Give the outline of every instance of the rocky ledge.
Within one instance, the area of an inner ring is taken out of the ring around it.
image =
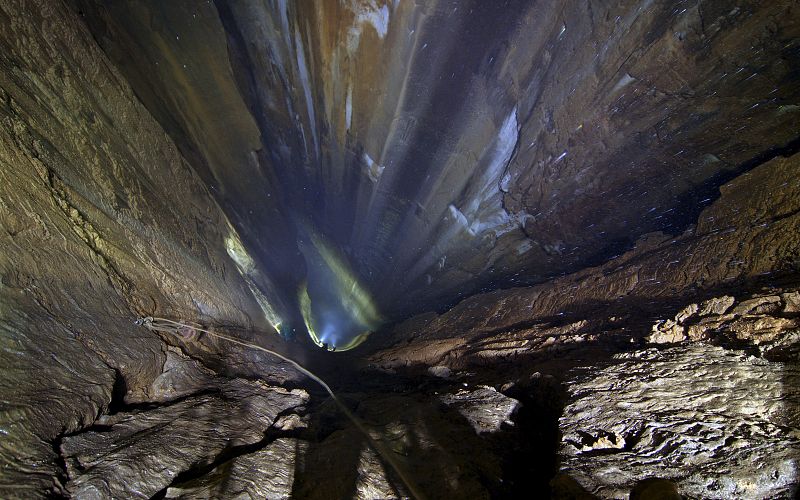
[[[659,344],[613,356],[604,366],[574,370],[567,379],[569,401],[558,423],[563,436],[560,451],[562,469],[595,495],[606,498],[621,498],[640,480],[656,477],[673,481],[682,495],[695,498],[791,498],[798,487],[798,460],[800,456],[800,335],[797,291],[772,290],[772,294],[761,294],[737,301],[728,295],[688,305],[669,320],[656,322],[648,339]]]

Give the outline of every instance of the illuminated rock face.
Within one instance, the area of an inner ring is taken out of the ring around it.
[[[563,3],[459,1],[181,2],[107,3],[77,0],[94,36],[211,188],[264,273],[263,285],[294,301],[304,276],[295,237],[296,218],[306,220],[345,255],[382,312],[391,318],[447,305],[481,288],[533,283],[599,263],[625,250],[643,234],[658,230],[680,234],[717,195],[716,187],[752,166],[749,162],[796,139],[800,122],[796,38],[800,36],[794,2],[730,3],[617,2],[604,7],[579,1]]]
[[[346,351],[354,348],[361,344],[373,330],[379,328],[384,320],[376,308],[368,292],[360,282],[355,272],[347,265],[346,257],[336,251],[319,235],[314,232],[307,232],[307,240],[301,242],[301,248],[306,261],[307,282],[301,287],[299,301],[306,328],[314,343],[331,351]]]
[[[617,356],[607,368],[591,374],[591,380],[571,380],[570,392],[573,398],[560,422],[562,434],[562,468],[599,495],[609,498],[624,497],[637,481],[651,477],[667,478],[676,481],[683,495],[704,498],[789,498],[797,488],[799,435],[779,429],[798,429],[795,404],[800,396],[797,365],[770,362],[718,347],[705,345],[686,345],[657,351],[652,349]],[[706,376],[694,381],[698,372]]]
[[[188,1],[6,0],[0,3],[0,405],[0,497],[104,496],[403,497],[409,490],[354,426],[294,367],[258,350],[188,328],[178,335],[152,333],[132,322],[145,315],[185,321],[289,355],[323,376],[417,486],[432,498],[530,497],[562,488],[620,497],[658,475],[674,481],[662,486],[695,496],[791,496],[797,487],[797,377],[800,270],[800,107],[800,25],[796,2],[593,2],[345,0]]]

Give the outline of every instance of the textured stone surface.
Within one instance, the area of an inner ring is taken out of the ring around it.
[[[555,500],[595,500],[597,497],[589,493],[573,478],[566,474],[560,473],[555,476],[550,483],[551,491],[551,498]]]
[[[143,398],[137,398],[127,397],[127,403],[155,402],[165,402],[197,392],[214,388],[220,383],[215,374],[205,367],[201,363],[182,354],[177,348],[170,346],[165,349],[165,357],[161,372],[146,390]]]
[[[389,367],[419,364],[459,367],[472,363],[484,363],[486,358],[518,355],[564,342],[587,342],[597,333],[618,330],[634,310],[636,315],[657,314],[687,294],[734,287],[751,281],[796,274],[800,252],[800,186],[795,173],[800,163],[800,154],[786,158],[777,158],[722,186],[722,197],[702,212],[697,226],[676,237],[656,233],[640,241],[634,249],[599,267],[591,268],[533,287],[503,290],[472,296],[445,313],[419,315],[371,338],[365,346],[377,350],[369,359],[377,365]],[[685,333],[675,319],[666,328],[669,342],[683,340]],[[585,317],[605,320],[585,323]]]
[[[3,438],[0,442],[0,456],[2,472],[0,476],[0,491],[5,498],[30,498],[43,497],[50,491],[60,491],[63,470],[59,465],[53,443],[62,432],[71,432],[91,424],[110,402],[116,373],[88,350],[78,348],[63,327],[51,317],[41,313],[23,313],[22,307],[35,311],[37,306],[32,300],[26,300],[22,292],[10,290],[5,286],[0,289],[0,309],[3,319],[0,323],[2,374],[0,382],[4,403],[0,411],[0,427]]]
[[[61,2],[11,1],[0,4],[0,297],[0,326],[2,332],[0,392],[5,403],[0,411],[0,427],[4,436],[0,444],[0,496],[32,498],[57,489],[60,472],[53,443],[60,436],[91,424],[110,404],[114,383],[134,401],[142,401],[165,362],[162,340],[131,323],[139,315],[157,313],[191,317],[210,317],[231,324],[258,326],[265,324],[261,312],[224,251],[225,216],[212,201],[205,186],[99,48],[79,17]]]
[[[796,340],[800,332],[800,323],[791,310],[793,297],[796,291],[791,291],[775,295],[758,294],[744,298],[737,303],[733,297],[727,296],[712,298],[699,305],[693,304],[685,309],[699,310],[701,314],[683,315],[679,313],[676,317],[682,316],[682,326],[675,327],[686,333],[676,342],[688,339],[693,340],[705,340],[717,343],[745,345],[753,347],[766,357],[792,358],[790,353],[797,350]],[[674,324],[676,320],[669,320],[665,322],[659,321],[652,328],[657,332],[647,338],[654,343],[654,337],[661,334],[663,325],[670,323]],[[730,311],[717,314],[707,313],[710,304],[719,311]]]
[[[796,472],[800,250],[798,161],[800,18],[793,0],[558,2],[323,0],[318,2],[10,0],[0,3],[0,450],[1,498],[81,497],[403,497],[404,487],[347,420],[296,388],[304,377],[267,354],[208,335],[160,336],[131,324],[139,315],[157,315],[192,322],[286,352],[346,388],[345,401],[431,498],[480,498],[544,492],[556,471],[553,451],[567,368],[582,366],[565,419],[581,415],[571,431],[570,474],[596,493],[624,495],[654,475],[675,480],[681,492],[702,496],[787,494]],[[381,334],[354,357],[305,352],[302,344],[280,344],[273,328],[302,331],[297,288],[314,273],[297,243],[316,231],[389,319],[447,307],[475,291],[525,285],[470,297],[443,314],[425,313]],[[551,489],[583,493],[562,475]],[[677,346],[643,351],[647,336]],[[383,372],[350,370],[371,363]]]
[[[387,479],[385,471],[385,466],[379,461],[375,452],[369,448],[364,448],[361,453],[358,464],[358,474],[359,476],[356,488],[355,498],[370,498],[393,499],[407,498],[408,493],[403,493],[391,484]]]
[[[456,394],[455,398],[446,395],[426,392],[410,394],[374,393],[346,394],[344,398],[356,411],[370,435],[391,453],[406,477],[413,481],[415,489],[430,498],[486,498],[505,490],[503,464],[497,450],[502,449],[502,441],[495,440],[504,432],[490,433],[484,425],[477,429],[467,415],[480,416],[499,427],[496,418],[486,418],[487,398],[467,398],[458,394],[457,385],[448,387],[448,394]],[[341,422],[336,430],[310,445],[295,476],[298,480],[294,494],[299,498],[402,498],[410,495],[402,480],[375,453],[359,432],[336,415]],[[490,392],[507,406],[516,406],[517,402],[496,392],[477,387],[468,390],[479,394]],[[326,414],[321,417],[325,420],[334,417]],[[318,487],[324,477],[325,488]]]
[[[785,304],[784,313],[796,313],[800,312],[800,291],[795,291],[783,294],[782,293],[782,298]]]
[[[290,286],[290,301],[297,278],[288,273],[297,260],[294,237],[280,226],[295,217],[307,220],[345,250],[384,310],[404,313],[447,303],[481,287],[536,281],[601,262],[652,230],[682,231],[717,196],[716,187],[798,138],[799,120],[797,74],[800,25],[794,1],[669,2],[664,0],[588,4],[579,0],[548,4],[516,0],[497,5],[479,0],[408,2],[327,0],[313,3],[203,2],[108,2],[75,0],[98,41],[203,176],[277,286]]]
[[[735,303],[735,298],[731,296],[725,295],[726,296],[716,297],[705,301],[698,306],[698,316],[719,315],[726,313],[731,306]]]
[[[457,409],[461,415],[466,418],[478,434],[486,432],[499,432],[503,425],[513,425],[511,418],[519,407],[519,402],[500,393],[493,388],[484,386],[472,391],[464,390],[442,396],[442,401],[447,405]]]
[[[687,338],[684,327],[675,320],[670,319],[663,322],[660,322],[653,326],[652,331],[653,333],[646,338],[648,342],[659,344],[668,344],[681,342]]]
[[[291,497],[297,455],[304,452],[306,444],[296,439],[280,438],[258,451],[235,458],[218,466],[208,473],[195,480],[168,488],[165,498],[191,500],[227,498],[246,499],[285,499]],[[389,498],[378,496],[366,496],[362,498]]]
[[[168,486],[178,474],[192,468],[212,463],[222,451],[259,442],[280,413],[303,404],[307,401],[308,395],[300,390],[288,391],[238,379],[221,386],[218,393],[188,397],[173,404],[147,411],[126,412],[102,417],[88,430],[63,439],[61,447],[70,479],[66,486],[71,495],[81,498],[149,498]]]
[[[772,363],[743,353],[699,343],[659,350],[652,349],[617,355],[608,367],[588,371],[573,379],[569,386],[571,398],[559,423],[563,436],[561,467],[590,491],[602,497],[615,498],[624,496],[637,481],[652,476],[670,479],[676,483],[680,493],[696,498],[790,498],[800,483],[798,472],[800,456],[800,371],[797,364]]]

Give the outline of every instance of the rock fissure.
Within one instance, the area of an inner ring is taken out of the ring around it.
[[[48,492],[48,497],[52,499],[62,499],[69,498],[66,491],[65,486],[69,479],[69,471],[65,460],[61,452],[61,445],[63,436],[57,436],[50,444],[54,453],[57,468],[57,472],[53,478],[53,489]]]

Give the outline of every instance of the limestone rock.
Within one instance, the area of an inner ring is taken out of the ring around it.
[[[254,500],[263,499],[277,500],[291,498],[297,461],[307,448],[307,443],[296,439],[286,438],[279,438],[257,451],[239,456],[217,466],[213,470],[197,479],[169,487],[164,498],[188,500],[209,500],[223,498],[250,499]],[[380,498],[375,496],[363,498]]]
[[[652,334],[646,338],[649,343],[661,344],[677,343],[687,339],[686,328],[683,326],[686,321],[698,314],[701,307],[694,303],[685,307],[675,315],[674,320],[668,320],[654,324],[652,328]]]
[[[783,311],[786,313],[796,313],[800,312],[800,291],[793,291],[795,292],[786,293],[782,294],[781,297],[785,305]]]
[[[653,325],[651,335],[647,336],[647,341],[651,343],[663,344],[680,342],[686,339],[686,335],[684,327],[674,320],[667,320]]]
[[[594,406],[570,436],[579,483],[621,494],[653,471],[672,473],[681,493],[709,496],[786,494],[797,419],[798,294],[776,288],[734,304],[728,295],[674,312],[697,297],[741,292],[731,288],[789,283],[800,268],[799,107],[797,1],[724,2],[545,2],[484,0],[264,2],[48,0],[0,1],[0,413],[0,498],[287,495],[311,498],[405,496],[402,486],[348,423],[303,413],[308,395],[275,386],[305,383],[296,370],[265,353],[205,335],[160,335],[132,325],[139,316],[156,315],[196,322],[287,353],[330,372],[366,360],[397,377],[351,389],[346,399],[368,428],[434,497],[489,498],[507,491],[510,442],[526,423],[514,420],[526,407],[486,386],[459,391],[461,378],[525,393],[525,381],[535,369],[561,375],[577,363],[597,380],[574,382]],[[340,252],[388,320],[436,309],[374,336],[355,357],[324,358],[277,338],[303,323],[296,290],[309,272],[297,250],[304,219]],[[654,318],[669,318],[653,332],[653,343],[700,339],[764,356],[760,359],[699,344],[614,358],[632,373],[604,365],[615,353],[640,347]],[[538,432],[552,427],[561,402],[549,378],[533,401],[553,398],[544,417],[527,422]],[[394,382],[416,372],[404,395]],[[578,392],[566,418],[587,404]],[[689,464],[686,477],[675,477],[676,463]],[[605,459],[611,468],[578,470]]]
[[[65,488],[73,495],[79,497],[149,498],[168,486],[181,473],[198,466],[211,464],[223,450],[259,442],[280,413],[305,403],[308,395],[300,390],[289,391],[243,380],[233,380],[220,388],[219,392],[189,397],[168,405],[149,410],[120,413],[103,417],[87,430],[63,439],[61,449],[67,465],[70,479]]]
[[[700,304],[698,315],[702,317],[712,315],[721,315],[726,313],[735,302],[734,297],[726,295],[725,296],[717,297],[707,300]]]
[[[265,326],[260,309],[241,278],[225,269],[232,264],[224,249],[225,215],[209,196],[207,187],[96,43],[80,16],[63,1],[10,0],[0,3],[0,51],[3,55],[0,76],[0,310],[2,321],[0,394],[6,403],[0,413],[0,470],[0,496],[4,498],[34,498],[63,493],[64,473],[56,451],[61,437],[89,426],[118,399],[146,402],[165,363],[164,340],[132,323],[138,316],[155,312],[186,317],[210,316],[221,322],[243,326]]]
[[[673,481],[682,495],[701,498],[763,498],[790,497],[800,483],[797,472],[800,444],[800,421],[797,411],[800,394],[800,371],[797,364],[773,363],[735,351],[698,343],[692,343],[661,350],[653,349],[618,355],[610,366],[585,373],[568,385],[571,398],[559,422],[563,437],[561,450],[562,468],[591,492],[603,498],[623,497],[639,481],[655,475]],[[588,435],[596,437],[598,432],[623,438],[626,445],[597,449],[581,445]]]
[[[166,349],[165,358],[161,374],[154,379],[148,389],[138,398],[129,396],[125,398],[127,403],[151,402],[164,402],[214,387],[218,384],[219,380],[214,373],[197,361],[189,358],[182,353],[176,348],[171,346]]]
[[[630,496],[630,500],[682,500],[682,496],[678,492],[676,485],[672,482],[668,480],[657,478],[647,478],[637,483],[631,491]]]
[[[786,332],[775,341],[764,344],[758,346],[763,357],[772,361],[777,361],[791,363],[796,362],[800,357],[800,330],[796,329],[793,331]]]
[[[346,498],[359,491],[380,494],[369,498],[400,498],[404,497],[389,481],[382,462],[378,460],[355,429],[336,430],[319,443],[310,443],[302,457],[298,457],[295,467],[295,476],[297,483],[293,491],[294,497],[314,499]]]
[[[707,288],[726,287],[733,281],[793,272],[800,246],[800,192],[775,198],[772,193],[781,191],[781,186],[795,186],[794,179],[800,153],[786,158],[776,158],[722,187],[722,197],[703,211],[701,218],[705,222],[677,237],[656,240],[647,247],[635,248],[600,266],[555,279],[546,284],[478,294],[464,300],[444,313],[409,319],[374,341],[370,361],[379,366],[395,367],[413,364],[446,365],[453,369],[462,369],[471,363],[480,364],[494,354],[491,345],[496,342],[505,349],[498,357],[523,356],[538,344],[537,339],[551,323],[581,319],[617,316],[634,308],[639,311],[651,311],[663,318],[664,304],[696,287]],[[686,319],[683,333],[701,339],[707,331],[693,326],[693,322],[706,320],[694,316]],[[721,296],[717,304],[703,303],[704,313],[720,319],[711,309],[722,310],[731,299]],[[765,217],[769,213],[787,213],[771,222],[753,224],[753,216]],[[671,342],[683,339],[680,329],[669,327],[665,339]],[[714,255],[713,264],[706,261],[707,255]],[[482,350],[475,348],[476,341],[481,341]]]
[[[445,378],[449,378],[452,373],[450,369],[446,366],[433,366],[428,369],[428,372],[432,375],[436,377]]]
[[[619,253],[643,236],[657,232],[681,233],[717,195],[716,187],[753,166],[746,162],[795,141],[800,115],[793,106],[800,96],[793,71],[796,60],[785,53],[797,37],[793,0],[777,0],[733,8],[696,3],[676,11],[670,2],[591,4],[578,0],[542,5],[518,0],[500,8],[485,1],[267,3],[233,2],[112,2],[73,0],[96,40],[203,178],[217,189],[212,194],[225,209],[237,231],[260,227],[245,238],[265,270],[291,283],[286,270],[296,264],[294,238],[283,238],[286,212],[302,213],[311,206],[322,230],[335,237],[369,271],[362,274],[384,309],[403,311],[434,309],[500,280],[507,287],[575,271]],[[749,225],[769,223],[773,215],[793,213],[797,187],[778,183],[745,194],[775,199],[749,212],[724,208],[701,216],[698,234],[728,230],[730,221],[741,216]],[[728,243],[711,239],[682,246],[660,262],[665,268],[678,256],[702,255]],[[740,274],[735,243],[723,255],[715,272]],[[646,254],[653,237],[640,242]],[[748,247],[758,244],[728,235]],[[661,234],[659,247],[674,239]],[[736,209],[749,203],[737,197]]]
[[[786,353],[786,348],[794,349],[791,332],[800,327],[797,318],[791,317],[792,313],[786,313],[787,302],[781,297],[792,297],[796,291],[782,293],[781,296],[756,294],[737,303],[732,297],[715,298],[705,302],[701,309],[704,313],[699,320],[690,323],[686,330],[690,340],[728,341],[733,340],[744,342],[759,348],[763,352],[775,349],[774,354],[780,351]],[[722,312],[713,313],[711,309]]]
[[[625,448],[626,442],[624,437],[613,432],[603,431],[597,431],[592,433],[581,431],[579,433],[581,439],[580,442],[574,441],[569,442],[582,452],[587,452],[609,450],[621,450]]]
[[[774,341],[788,330],[796,329],[800,324],[797,320],[777,317],[765,316],[738,318],[726,326],[726,330],[733,333],[737,339],[749,341],[756,345],[766,342]]]
[[[736,305],[731,312],[733,315],[747,315],[768,314],[776,312],[781,309],[781,298],[778,296],[771,295],[773,296],[762,296],[743,301]]]
[[[592,500],[597,498],[585,490],[575,479],[564,473],[559,473],[550,482],[552,500]]]
[[[291,431],[308,427],[308,416],[302,416],[293,413],[288,415],[281,415],[273,424],[274,428],[283,431]]]
[[[688,337],[692,340],[696,341],[701,340],[705,340],[710,338],[723,329],[723,326],[735,320],[735,316],[731,314],[726,315],[703,317],[699,322],[688,327]]]
[[[455,408],[467,419],[478,434],[496,432],[500,431],[503,425],[513,425],[511,418],[519,407],[519,401],[504,395],[491,387],[484,386],[474,390],[462,390],[452,394],[443,395],[441,399],[447,405]]]
[[[676,314],[675,319],[676,324],[683,324],[690,318],[697,314],[699,310],[698,304],[690,304]]]
[[[378,458],[377,454],[370,448],[362,449],[358,464],[358,481],[356,485],[356,498],[393,499],[407,498],[405,494],[401,493],[397,488],[393,487],[387,477],[384,466]]]
[[[478,434],[470,421],[461,414],[458,407],[443,405],[439,395],[403,394],[390,394],[368,395],[340,395],[354,407],[357,400],[357,414],[372,437],[387,449],[420,491],[429,498],[491,498],[492,491],[503,491],[503,465],[496,451],[503,441],[496,441],[501,435],[488,433]],[[366,498],[404,498],[410,496],[401,480],[383,459],[379,459],[362,435],[344,420],[341,425],[319,442],[311,444],[304,456],[297,473],[300,480],[295,495],[300,498],[320,499],[349,497],[357,491],[363,492]],[[341,418],[339,411],[335,413],[328,418]],[[316,487],[324,479],[325,488]]]

